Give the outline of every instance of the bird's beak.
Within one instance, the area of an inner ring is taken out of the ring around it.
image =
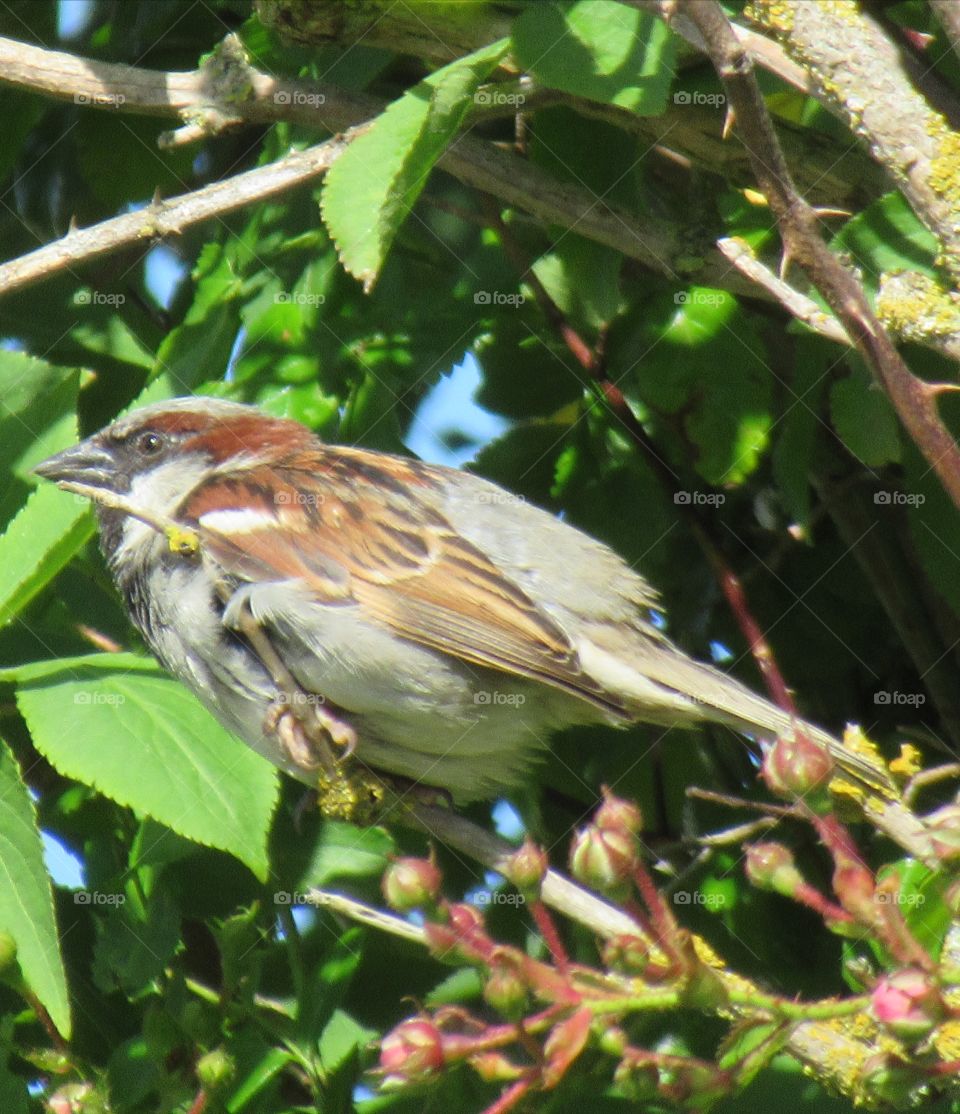
[[[95,438],[91,438],[48,458],[33,468],[35,474],[58,483],[62,487],[95,497],[95,490],[114,491],[116,480],[116,463],[110,453],[99,444]]]

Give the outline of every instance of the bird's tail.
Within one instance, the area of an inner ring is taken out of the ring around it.
[[[804,721],[800,721],[718,669],[687,657],[667,642],[642,648],[642,662],[636,663],[646,686],[652,683],[665,695],[672,695],[676,700],[676,723],[694,720],[726,723],[740,732],[769,740],[791,733],[800,726],[813,741],[823,746],[829,751],[843,775],[857,786],[888,799],[898,796],[898,790],[880,758],[872,759],[865,747],[862,753],[851,749],[831,734]],[[648,690],[637,692],[637,719],[650,718]],[[670,715],[656,718],[665,723]]]

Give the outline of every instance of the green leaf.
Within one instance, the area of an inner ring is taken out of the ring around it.
[[[366,1045],[377,1036],[375,1031],[362,1026],[349,1015],[337,1008],[333,1013],[320,1038],[319,1045],[320,1059],[325,1072],[333,1072],[359,1047]]]
[[[34,492],[0,539],[0,627],[10,622],[57,574],[87,542],[93,533],[94,525],[88,501],[62,491],[49,484]]]
[[[200,255],[192,276],[194,280],[194,298],[180,325],[167,334],[157,353],[157,368],[163,369],[175,395],[184,394],[201,380],[226,368],[240,323],[238,302],[243,286],[232,260],[219,244],[208,244]]]
[[[468,967],[455,970],[432,989],[425,999],[426,1005],[433,1009],[450,1005],[457,1005],[476,1000],[482,995],[483,982],[476,968]]]
[[[791,1027],[781,1022],[757,1022],[752,1020],[736,1026],[721,1046],[718,1065],[722,1070],[733,1073],[739,1087],[744,1087],[784,1048],[790,1037]]]
[[[910,930],[924,949],[935,959],[941,954],[953,916],[945,898],[951,880],[921,863],[908,859],[885,865],[878,873],[878,879],[882,880],[890,874],[898,875],[899,891],[892,894],[882,889],[877,896],[878,900],[885,897],[895,904]]]
[[[298,1019],[300,1031],[312,1042],[320,1037],[327,1024],[344,999],[363,958],[363,942],[366,930],[353,926],[346,930],[319,964],[315,965],[306,973],[298,1007]],[[329,1067],[334,1071],[339,1063],[339,1059]]]
[[[936,277],[935,259],[937,252],[937,240],[919,219],[899,192],[894,191],[879,199],[847,222],[832,242],[833,249],[850,255],[854,265],[862,271],[868,287],[875,290],[880,273],[908,270],[918,271],[932,278]]]
[[[330,820],[324,822],[310,861],[304,868],[297,884],[302,891],[314,887],[323,888],[335,879],[347,877],[379,877],[386,868],[389,856],[395,849],[394,840],[384,829],[376,827],[361,828],[348,823]]]
[[[623,260],[622,255],[602,245],[596,244],[575,235],[565,235],[554,250],[540,257],[533,266],[534,271],[554,302],[567,316],[596,330],[608,323],[618,312],[623,302],[619,286],[619,275]]]
[[[232,1114],[248,1109],[248,1104],[264,1090],[278,1074],[282,1072],[290,1063],[295,1061],[293,1054],[284,1048],[269,1048],[245,1075],[226,1104],[226,1110]]]
[[[79,374],[76,369],[57,366],[20,352],[0,350],[0,470],[20,470],[37,462],[43,457],[37,447],[37,441],[46,441],[48,427],[66,417],[73,418]],[[70,443],[76,438],[75,420],[71,430],[61,433],[62,443],[49,445],[50,453]]]
[[[905,474],[905,490],[896,492],[899,503],[894,502],[894,492],[890,490],[874,493],[879,512],[895,516],[905,507],[909,522],[912,542],[920,559],[927,582],[935,587],[937,595],[946,600],[956,614],[960,616],[960,578],[957,574],[957,555],[960,551],[960,519],[955,505],[926,459],[911,439],[906,439],[903,448],[903,463]]]
[[[830,391],[830,404],[832,424],[848,449],[866,465],[875,468],[900,460],[901,446],[897,420],[889,400],[875,384],[865,368],[857,365],[851,375],[835,383]]]
[[[97,936],[91,973],[97,986],[106,993],[112,993],[118,988],[132,997],[158,976],[174,954],[180,939],[181,909],[172,895],[162,888],[157,888],[144,903],[126,901],[106,906],[105,915],[97,922]]]
[[[643,11],[609,0],[581,0],[561,10],[559,5],[544,3],[528,6],[514,25],[513,40],[515,54],[522,67],[536,77],[541,84],[595,101],[617,105],[647,116],[663,113],[674,70],[676,40],[663,21]]]
[[[587,375],[568,351],[557,351],[551,339],[532,332],[528,321],[519,314],[508,316],[501,314],[494,319],[493,329],[478,340],[475,349],[483,374],[482,382],[476,396],[477,403],[485,408],[516,419],[550,416],[568,404],[582,398],[587,384]]]
[[[0,682],[13,683],[29,683],[63,675],[62,679],[72,677],[75,670],[103,671],[107,673],[121,673],[141,672],[160,677],[165,676],[155,660],[143,654],[125,653],[98,653],[34,662],[0,669]]]
[[[97,788],[110,798],[160,822],[186,838],[232,853],[262,880],[267,876],[267,837],[277,793],[277,775],[269,764],[226,732],[182,685],[164,676],[118,670],[111,672],[79,663],[68,669],[19,685],[17,701],[37,747],[61,773]]]
[[[479,84],[486,79],[507,51],[507,40],[500,40],[445,66],[407,92],[384,111],[367,132],[356,138],[330,169],[323,187],[322,216],[336,244],[344,269],[362,281],[366,293],[373,288],[394,237],[422,191],[432,167],[461,126],[473,103],[472,97]]]
[[[68,1038],[71,1031],[70,1007],[49,880],[44,862],[41,840],[34,809],[16,763],[5,744],[0,741],[0,931],[8,933],[17,944],[17,958],[25,981],[46,1009],[58,1031]]]
[[[822,402],[830,370],[837,359],[834,347],[819,338],[804,335],[795,337],[794,373],[788,384],[789,393],[785,400],[785,412],[776,425],[777,437],[772,453],[773,473],[788,511],[802,527],[808,525],[810,510],[810,478],[813,454],[821,423]]]
[[[646,408],[679,416],[686,438],[696,446],[695,468],[712,485],[738,485],[750,476],[762,458],[772,421],[772,375],[766,359],[766,346],[753,318],[740,308],[735,297],[723,291],[695,287],[652,302],[643,318],[627,325],[633,334],[620,340],[611,335],[608,356],[613,382],[622,382],[632,402],[636,397]]]

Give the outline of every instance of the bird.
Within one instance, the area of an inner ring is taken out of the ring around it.
[[[847,778],[885,794],[890,789],[883,768],[767,700],[718,668],[689,657],[663,633],[657,594],[615,551],[565,521],[475,474],[396,455],[323,442],[304,425],[235,401],[189,396],[136,408],[94,435],[38,464],[37,474],[93,501],[103,554],[132,622],[165,669],[189,688],[228,730],[300,780],[352,760],[384,775],[448,793],[455,804],[507,795],[523,783],[557,731],[573,725],[651,723],[673,728],[715,721],[763,742],[800,730],[831,755]]]

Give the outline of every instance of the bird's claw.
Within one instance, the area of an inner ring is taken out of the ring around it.
[[[302,710],[298,707],[297,695],[306,703],[307,694],[282,694],[269,709],[264,727],[267,732],[276,736],[284,753],[297,767],[311,772],[322,767],[329,776],[334,772],[338,763],[350,758],[357,748],[357,733],[349,724],[339,718],[315,698],[310,699],[309,707]],[[341,752],[336,758],[331,750],[330,742]]]

